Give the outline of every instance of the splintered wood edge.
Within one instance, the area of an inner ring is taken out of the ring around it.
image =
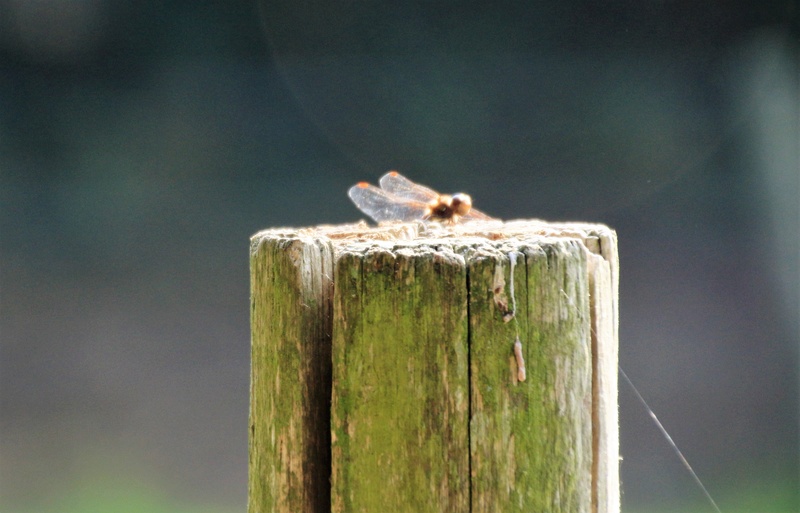
[[[590,253],[601,255],[606,260],[611,262],[614,281],[616,285],[616,233],[603,224],[575,222],[552,223],[535,219],[530,220],[494,221],[473,221],[452,225],[445,223],[416,222],[404,223],[382,223],[378,226],[371,226],[363,221],[354,224],[334,225],[321,225],[313,227],[299,228],[288,227],[267,229],[254,234],[251,238],[251,252],[255,252],[261,240],[268,238],[286,238],[330,241],[335,248],[355,243],[377,243],[384,242],[399,243],[403,246],[418,244],[428,245],[438,240],[445,244],[457,239],[459,243],[469,243],[479,239],[493,241],[512,239],[551,238],[569,238],[581,240]]]

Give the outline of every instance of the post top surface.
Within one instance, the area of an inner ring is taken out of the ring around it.
[[[251,236],[251,252],[257,251],[263,241],[279,239],[289,241],[295,240],[303,243],[331,245],[335,253],[367,251],[371,248],[390,251],[405,250],[426,250],[434,245],[439,251],[449,246],[453,248],[466,246],[503,248],[507,251],[517,246],[535,243],[549,245],[568,240],[576,240],[583,244],[590,253],[601,255],[607,260],[616,260],[616,235],[613,230],[602,224],[579,222],[552,223],[536,219],[505,221],[474,221],[458,224],[435,223],[422,221],[382,223],[378,226],[371,226],[363,221],[353,224],[329,225],[301,228],[286,227],[266,229]]]
[[[473,221],[454,225],[424,221],[382,223],[377,226],[370,226],[364,220],[354,224],[328,225],[301,228],[285,227],[265,229],[253,235],[251,239],[254,242],[264,238],[307,238],[329,240],[337,245],[361,242],[390,241],[395,243],[401,241],[429,243],[434,240],[468,239],[472,238],[492,240],[491,241],[519,238],[528,238],[532,236],[562,238],[579,238],[615,236],[615,232],[604,224],[580,222],[563,222],[553,223],[535,219],[523,220],[501,221]]]

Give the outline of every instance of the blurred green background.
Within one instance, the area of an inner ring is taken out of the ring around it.
[[[261,228],[351,222],[363,217],[345,196],[348,186],[394,169],[444,192],[469,191],[480,209],[497,217],[604,222],[618,230],[621,256],[621,362],[725,512],[798,512],[798,406],[800,176],[797,3],[788,1],[535,2],[504,5],[484,2],[137,2],[42,0],[0,2],[0,510],[4,512],[232,512],[246,509],[249,357],[248,237]],[[713,511],[631,392],[621,386],[623,512]]]

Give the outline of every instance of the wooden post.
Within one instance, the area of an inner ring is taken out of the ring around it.
[[[251,243],[252,357],[249,512],[280,511],[530,511],[618,513],[619,509],[617,403],[617,263],[615,234],[605,226],[518,221],[471,223],[455,226],[415,223],[369,228],[365,224],[297,230],[267,230],[254,236]]]
[[[299,236],[295,233],[274,231],[270,235],[253,239],[251,250],[251,370],[249,449],[249,512],[272,512],[327,511],[330,501],[330,401],[331,379],[330,353],[332,245],[322,240]]]

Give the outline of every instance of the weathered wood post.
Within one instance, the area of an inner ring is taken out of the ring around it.
[[[617,254],[615,233],[602,225],[517,222],[473,222],[455,226],[415,223],[368,228],[365,224],[332,227],[268,230],[255,235],[251,240],[252,344],[249,513],[280,511],[448,511],[479,512],[528,511],[618,513],[619,509],[617,399]]]

